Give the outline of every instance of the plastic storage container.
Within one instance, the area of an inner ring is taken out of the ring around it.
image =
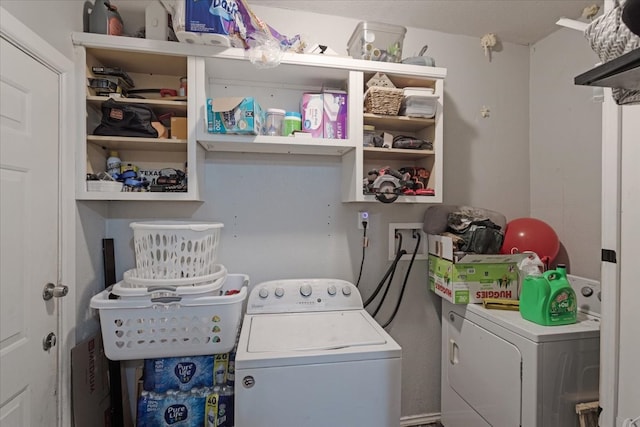
[[[358,24],[351,37],[348,43],[348,52],[351,57],[359,59],[387,62],[401,62],[402,58],[402,50],[404,37],[406,33],[406,28],[402,26],[373,22],[363,22]]]
[[[151,358],[193,356],[228,353],[235,346],[248,290],[249,276],[241,274],[228,274],[222,286],[222,296],[200,295],[182,295],[158,296],[153,294],[148,297],[123,298],[113,299],[111,287],[91,298],[90,306],[99,311],[105,354],[111,360],[129,360]]]
[[[285,115],[285,110],[281,109],[271,108],[267,110],[266,121],[266,134],[272,136],[282,136],[282,128]]]
[[[289,136],[295,131],[300,131],[302,127],[302,121],[301,114],[297,112],[286,112],[283,123],[283,136]]]
[[[413,95],[411,96],[404,96],[401,106],[399,114],[403,116],[426,118],[432,118],[436,115],[438,95]]]

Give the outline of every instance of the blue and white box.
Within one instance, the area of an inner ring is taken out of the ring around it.
[[[265,123],[265,114],[259,103],[252,97],[223,97],[219,98],[207,99],[207,130],[209,133],[224,134],[241,134],[260,135],[265,133],[264,129]]]
[[[180,392],[158,393],[143,391],[138,399],[136,427],[201,427],[205,426],[206,417],[205,412],[206,404],[208,396],[212,393],[212,389],[208,388],[194,389],[190,392]]]
[[[163,393],[170,390],[190,391],[192,388],[205,387],[212,387],[214,384],[214,369],[216,357],[215,355],[202,356],[148,359],[144,360],[143,385],[143,389],[147,391],[152,391],[158,393]]]

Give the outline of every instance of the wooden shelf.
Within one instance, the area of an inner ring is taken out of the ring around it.
[[[377,130],[402,131],[407,132],[414,132],[426,128],[426,127],[435,125],[435,120],[433,119],[408,117],[404,116],[391,116],[379,115],[368,113],[364,113],[363,120],[364,118],[364,124],[367,124],[375,126]]]
[[[89,135],[87,135],[87,142],[112,150],[118,150],[116,151],[127,150],[150,151],[171,152],[185,152],[187,148],[187,140],[181,139],[149,138],[125,137]]]
[[[400,195],[392,204],[433,204],[436,196],[408,196]],[[364,194],[363,198],[365,202],[374,202],[379,203],[374,195]]]
[[[186,109],[187,106],[186,97],[177,97],[165,98],[153,99],[131,98],[116,98],[112,98],[119,102],[132,103],[154,105],[165,106],[182,107]],[[94,103],[106,101],[111,98],[104,96],[88,96],[86,101]]]
[[[153,109],[156,115],[171,113],[179,117],[186,117],[187,113],[187,102],[182,100],[164,99],[149,99],[127,98],[113,98],[115,101],[124,103],[141,104],[146,105]],[[104,96],[87,96],[87,104],[99,108],[101,104],[111,98]]]
[[[433,150],[409,149],[388,148],[368,147],[363,148],[365,159],[379,160],[383,160],[391,158],[394,159],[415,159],[433,156],[435,154]]]

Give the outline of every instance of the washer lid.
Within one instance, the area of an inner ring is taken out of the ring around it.
[[[251,317],[247,353],[332,350],[348,347],[355,347],[377,345],[383,345],[387,343],[387,337],[373,326],[363,311],[350,311],[301,313],[260,315]]]

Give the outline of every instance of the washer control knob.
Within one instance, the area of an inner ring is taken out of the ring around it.
[[[269,292],[267,288],[261,288],[258,294],[260,298],[267,298],[269,294]]]
[[[275,296],[278,297],[282,297],[284,294],[284,289],[280,287],[277,287],[274,292]]]
[[[303,284],[300,288],[300,294],[305,297],[309,297],[312,293],[312,289],[311,285],[307,284]]]
[[[327,289],[328,294],[332,296],[336,295],[336,287],[334,285],[330,285]]]
[[[594,292],[592,288],[585,286],[581,288],[581,292],[583,296],[588,297],[590,297]]]
[[[348,286],[344,286],[342,289],[342,293],[346,296],[352,295],[351,294],[351,288]]]

